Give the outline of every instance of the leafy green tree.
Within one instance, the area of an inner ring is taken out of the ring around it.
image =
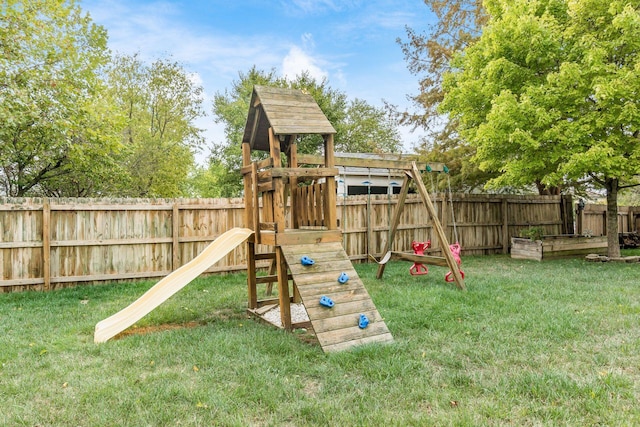
[[[444,96],[442,82],[443,74],[450,70],[450,62],[454,55],[476,41],[480,34],[487,17],[482,0],[424,0],[425,5],[435,17],[435,23],[425,31],[406,27],[406,39],[398,39],[410,72],[419,78],[419,93],[409,97],[413,104],[415,111],[397,111],[397,107],[389,106],[396,114],[401,124],[407,124],[426,131],[426,135],[415,150],[425,161],[442,162],[448,165],[451,171],[451,184],[457,191],[468,191],[479,188],[492,176],[480,170],[470,161],[476,149],[459,137],[456,120],[442,115],[438,108]]]
[[[122,141],[124,149],[118,159],[124,173],[119,187],[112,190],[119,195],[138,197],[174,197],[182,195],[189,171],[194,167],[194,151],[200,148],[203,142],[202,130],[195,126],[194,121],[204,115],[202,94],[203,88],[195,83],[178,63],[167,60],[159,59],[148,65],[142,62],[137,55],[129,56],[116,56],[110,65],[106,78],[110,94],[124,118]]]
[[[344,121],[340,127],[341,133],[336,143],[336,151],[344,152],[371,153],[386,153],[397,152],[401,150],[400,138],[396,120],[383,109],[370,105],[366,101],[356,98],[348,104]]]
[[[49,183],[70,176],[75,168],[91,163],[93,159],[109,155],[119,149],[117,139],[110,122],[109,106],[100,98],[101,84],[98,70],[109,60],[105,30],[92,22],[89,16],[83,13],[75,1],[33,0],[22,1],[6,0],[0,10],[0,188],[0,192],[10,196],[23,196],[31,194],[46,194]]]
[[[640,3],[636,1],[560,0],[541,0],[533,2],[524,0],[492,0],[485,2],[490,18],[479,40],[454,59],[452,71],[444,78],[445,97],[440,107],[459,123],[459,133],[476,148],[476,158],[481,168],[498,174],[488,184],[492,186],[537,184],[549,188],[586,183],[604,189],[607,199],[607,225],[610,256],[619,256],[617,232],[617,196],[620,189],[637,184],[636,176],[640,173],[640,151],[638,147],[640,132]]]
[[[336,130],[335,143],[336,150],[356,152],[370,151],[387,152],[399,149],[398,135],[396,122],[385,114],[383,110],[375,108],[360,99],[349,103],[345,94],[330,87],[325,79],[319,83],[305,72],[292,81],[279,77],[274,70],[266,72],[253,67],[246,73],[240,73],[238,81],[234,81],[231,89],[215,95],[213,111],[216,123],[224,123],[225,127],[226,142],[213,147],[209,170],[210,180],[220,186],[221,195],[227,197],[238,196],[242,190],[242,179],[239,171],[242,163],[241,146],[251,95],[254,85],[265,85],[298,89],[302,90],[313,97]],[[305,135],[298,138],[298,153],[317,153],[324,144],[320,135]],[[255,156],[264,156],[264,153],[254,153]]]

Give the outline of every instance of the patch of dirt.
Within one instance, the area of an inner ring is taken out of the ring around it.
[[[198,327],[204,324],[200,322],[192,321],[187,323],[177,324],[166,324],[146,326],[142,327],[138,327],[134,326],[116,335],[113,339],[119,339],[123,338],[127,336],[136,335],[143,335],[177,329],[191,328]]]

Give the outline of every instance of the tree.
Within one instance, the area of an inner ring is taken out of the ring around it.
[[[194,164],[193,152],[201,146],[203,141],[202,130],[195,126],[194,121],[204,115],[202,94],[203,88],[195,83],[178,63],[167,60],[159,59],[147,66],[136,56],[119,56],[113,58],[106,76],[110,94],[124,118],[122,137],[123,151],[117,161],[123,168],[122,185],[112,190],[114,194],[137,197],[174,197],[182,195],[188,174]]]
[[[101,157],[119,149],[116,135],[107,124],[110,116],[100,96],[99,70],[108,60],[105,29],[92,23],[89,16],[83,13],[75,1],[31,0],[27,1],[7,0],[2,7],[0,28],[0,192],[10,196],[21,196],[46,193],[47,184],[71,174],[75,166],[86,164],[93,157]]]
[[[591,184],[605,190],[607,199],[607,229],[610,256],[619,256],[617,214],[617,196],[620,189],[637,184],[636,176],[640,173],[640,152],[638,148],[640,129],[640,3],[636,1],[558,0],[525,1],[490,0],[486,3],[490,18],[479,40],[454,58],[452,71],[444,78],[445,97],[440,108],[459,123],[459,133],[476,148],[476,157],[481,169],[496,172],[497,176],[489,182],[488,186],[521,185],[532,182],[551,188],[569,184]]]
[[[480,187],[491,176],[479,170],[470,160],[475,149],[460,138],[457,132],[457,122],[442,115],[438,108],[443,98],[442,77],[450,68],[449,64],[455,53],[459,52],[477,40],[487,17],[481,0],[424,0],[425,4],[435,16],[435,23],[428,31],[420,32],[412,28],[406,27],[407,40],[397,39],[403,51],[409,71],[420,78],[419,93],[409,97],[417,111],[412,112],[407,111],[399,112],[394,106],[388,106],[398,117],[401,124],[408,124],[427,131],[426,136],[416,150],[424,160],[447,163],[451,171],[451,186],[461,191],[467,191]]]
[[[400,137],[396,120],[383,109],[370,105],[365,101],[357,98],[348,103],[344,121],[341,127],[341,133],[336,143],[336,151],[360,153],[386,153],[397,152],[401,150]]]
[[[362,100],[356,100],[349,103],[345,94],[330,87],[325,79],[319,83],[305,72],[291,81],[278,77],[274,70],[266,73],[253,67],[246,73],[241,73],[230,90],[215,94],[213,112],[217,123],[224,123],[227,142],[213,147],[209,168],[209,182],[216,182],[221,188],[221,196],[230,197],[239,195],[243,187],[240,169],[242,161],[241,146],[251,96],[254,85],[266,85],[299,89],[312,96],[337,131],[334,139],[336,149],[344,151],[361,152],[366,151],[390,152],[399,149],[397,125],[383,110],[371,106]],[[323,145],[322,137],[318,135],[305,135],[298,138],[298,153],[317,153]],[[253,153],[258,156],[267,154]]]

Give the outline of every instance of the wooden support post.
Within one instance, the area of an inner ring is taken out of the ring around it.
[[[244,197],[245,209],[244,214],[245,226],[250,227],[252,223],[252,217],[253,201],[252,192],[253,188],[252,175],[247,174],[243,176],[244,190]],[[251,163],[250,144],[247,142],[242,142],[242,153],[243,167],[249,166]]]
[[[385,256],[387,252],[391,251],[396,232],[398,227],[408,191],[410,182],[410,175],[405,173],[404,179],[396,206],[395,206],[391,224],[391,229],[383,252],[381,256]],[[376,277],[379,279],[382,278],[386,264],[379,264]]]
[[[294,229],[298,229],[300,225],[299,222],[300,219],[298,209],[298,195],[296,190],[298,186],[298,178],[295,176],[291,176],[289,180],[290,196],[290,209],[291,227]],[[288,153],[288,168],[298,168],[297,149],[297,145],[295,142],[295,135],[290,138]]]
[[[276,249],[276,264],[278,279],[278,295],[280,310],[281,321],[285,330],[291,330],[292,328],[290,305],[289,284],[286,261],[286,260],[279,245]]]
[[[273,220],[276,224],[276,233],[285,231],[286,227],[285,220],[285,211],[284,188],[283,177],[272,177],[273,185]],[[270,153],[273,160],[273,167],[278,168],[282,167],[280,144],[278,137],[274,133],[273,128],[269,128],[269,133]]]
[[[251,228],[254,232],[254,240],[247,241],[247,274],[248,306],[249,310],[258,308],[257,299],[256,268],[255,251],[256,244],[260,241],[257,183],[257,169],[256,164],[251,162],[251,148],[249,142],[242,142],[242,151],[243,167],[251,165],[251,173],[243,175],[244,191],[244,201],[245,205],[244,216],[245,227]]]
[[[252,196],[253,200],[251,205],[252,209],[252,217],[249,218],[251,226],[254,231],[255,240],[257,244],[261,243],[260,224],[260,211],[259,196],[257,180],[257,167],[256,163],[252,163],[251,176],[251,187],[250,196]],[[265,211],[264,204],[264,199],[262,208],[263,216]],[[245,194],[245,199],[247,197]]]
[[[51,251],[51,229],[50,225],[51,221],[51,211],[49,202],[46,197],[43,202],[42,225],[43,260],[42,269],[43,267],[44,290],[47,291],[51,289],[51,267],[50,263]]]
[[[337,230],[337,205],[336,184],[335,177],[326,177],[326,184],[324,198],[324,223],[328,230]],[[335,167],[334,140],[334,134],[329,134],[324,137],[324,146],[325,168],[331,168]]]
[[[254,309],[258,308],[257,299],[256,266],[255,251],[255,243],[251,241],[247,241],[247,276],[248,298],[248,309]]]
[[[253,229],[256,234],[258,231],[253,220],[253,211],[259,207],[253,205],[254,200],[254,196],[253,192],[255,185],[254,181],[256,177],[252,169],[252,174],[246,174],[243,176],[244,190],[244,205],[245,203],[244,217],[245,227]],[[243,167],[251,165],[250,143],[246,142],[242,142],[242,153]]]
[[[465,288],[464,280],[461,275],[459,267],[452,254],[449,248],[449,243],[438,219],[435,210],[423,181],[419,170],[415,162],[413,162],[412,173],[415,182],[424,204],[432,218],[438,239],[442,248],[442,252],[453,275],[455,281],[458,288],[464,290]]]

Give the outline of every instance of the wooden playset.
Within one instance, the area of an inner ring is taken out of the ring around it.
[[[342,234],[338,227],[336,186],[337,166],[377,167],[404,171],[404,181],[394,216],[387,252],[397,228],[411,180],[415,181],[432,219],[442,248],[449,248],[448,243],[420,176],[419,166],[414,162],[381,159],[336,157],[334,151],[334,129],[312,97],[296,90],[256,86],[252,95],[242,146],[246,225],[254,231],[254,239],[248,242],[248,312],[259,317],[275,306],[279,305],[281,325],[287,329],[310,325],[324,351],[335,351],[370,342],[390,342],[392,337],[356,272],[342,245]],[[444,257],[417,256],[393,252],[396,257],[449,266],[458,287],[465,288],[458,265],[449,251],[443,250]],[[305,155],[297,153],[297,136],[307,134],[321,135],[324,142],[323,155]],[[292,323],[290,307],[291,302],[302,302],[308,314],[309,323],[297,324]],[[258,300],[257,284],[277,282],[278,298]],[[270,275],[258,277],[256,261],[271,259]],[[269,156],[264,160],[252,161],[253,151],[267,152]],[[270,251],[257,253],[258,245],[267,246]],[[369,321],[365,328],[360,324],[361,314]],[[302,261],[305,256],[314,262],[306,266]],[[338,281],[342,274],[349,278],[345,284]],[[382,276],[385,264],[380,264],[378,277]],[[260,198],[262,202],[262,217],[258,208]],[[284,212],[288,203],[289,213]]]
[[[335,130],[312,97],[298,90],[256,86],[252,94],[242,145],[245,216],[245,229],[231,229],[217,239],[195,259],[167,276],[128,307],[97,324],[94,339],[98,343],[108,340],[140,319],[236,247],[246,241],[247,261],[248,313],[267,321],[266,313],[278,309],[281,327],[288,330],[300,327],[312,328],[324,352],[339,351],[363,344],[392,342],[393,338],[360,279],[342,245],[342,233],[338,226],[336,180],[339,166],[386,168],[404,172],[404,181],[393,217],[384,260],[379,262],[378,278],[382,277],[386,262],[391,256],[419,263],[450,266],[450,275],[460,289],[464,289],[464,282],[455,259],[450,251],[442,250],[444,257],[409,254],[389,251],[396,232],[410,183],[414,181],[433,222],[441,249],[450,247],[421,178],[420,170],[443,167],[436,164],[425,165],[400,160],[336,157],[334,151]],[[298,135],[321,135],[323,143],[322,155],[302,155],[297,152]],[[292,322],[291,303],[302,304],[309,320]],[[277,297],[258,299],[258,287],[264,283],[268,289],[277,283]],[[258,275],[258,264],[267,261],[271,264],[267,275]]]

